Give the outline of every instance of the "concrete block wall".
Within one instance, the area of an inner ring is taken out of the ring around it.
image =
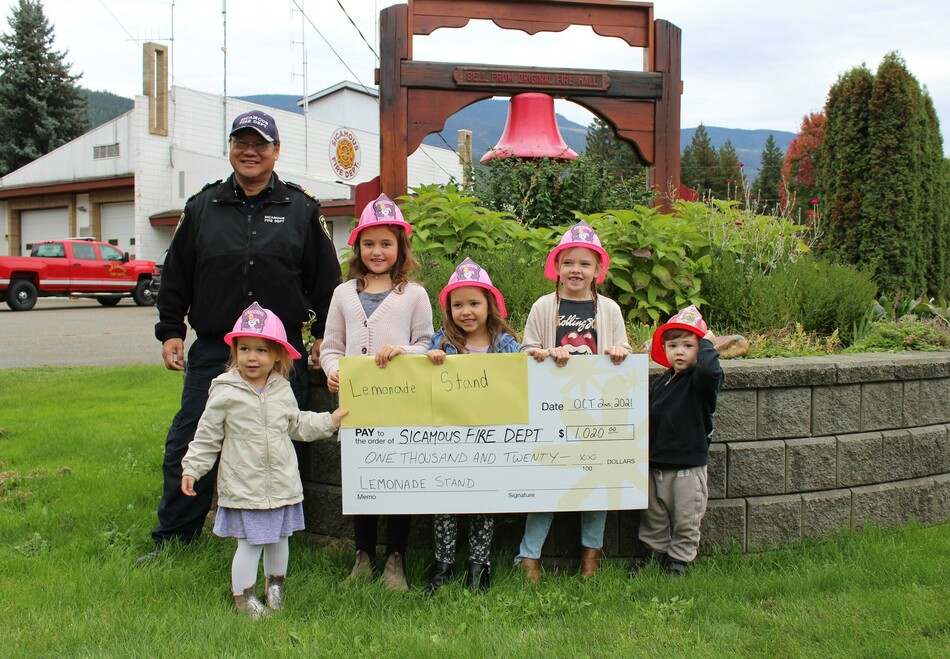
[[[915,519],[927,525],[950,519],[950,352],[940,352],[722,361],[727,380],[717,410],[708,468],[709,505],[703,523],[703,544],[754,551],[800,539],[832,537],[846,529],[861,530],[867,523],[889,528]],[[339,445],[322,441],[301,450],[308,529],[317,539],[352,538],[352,523],[341,515]],[[636,539],[639,514],[635,511],[610,512],[605,533],[605,552],[611,556],[634,556],[643,551]],[[579,554],[579,514],[558,514],[545,548],[545,558],[555,563],[573,560]],[[499,515],[496,520],[495,553],[515,554],[523,529],[523,515]],[[322,373],[315,372],[311,394],[311,409],[328,409],[335,404],[323,385]],[[431,548],[430,519],[420,515],[413,523],[412,545]],[[663,372],[651,367],[651,378]]]

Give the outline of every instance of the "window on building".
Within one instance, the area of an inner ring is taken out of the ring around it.
[[[97,145],[93,147],[93,158],[96,159],[115,158],[120,156],[119,142],[114,144],[104,145]]]

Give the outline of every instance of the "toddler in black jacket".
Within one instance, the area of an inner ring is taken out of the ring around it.
[[[639,538],[647,547],[647,561],[658,561],[671,576],[685,576],[689,564],[697,554],[700,536],[700,523],[706,510],[708,450],[713,430],[712,418],[724,377],[713,341],[715,337],[694,305],[680,311],[654,333],[651,351],[652,360],[670,368],[651,383],[649,400],[650,410],[649,485],[648,508],[641,513]]]

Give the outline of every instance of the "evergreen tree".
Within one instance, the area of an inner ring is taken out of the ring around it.
[[[744,197],[746,187],[742,170],[744,166],[739,160],[736,150],[728,138],[718,152],[714,178],[710,187],[715,197],[722,199],[740,199]]]
[[[80,75],[70,74],[70,64],[65,61],[66,52],[53,50],[53,27],[47,22],[40,0],[19,0],[8,20],[11,32],[0,36],[0,141],[0,175],[4,175],[30,162],[82,134],[86,129],[85,119],[86,101],[77,84]]]
[[[842,74],[830,90],[825,107],[826,121],[823,141],[817,155],[816,172],[817,197],[821,204],[825,228],[821,248],[845,262],[853,264],[867,263],[860,253],[862,200],[871,175],[869,158],[870,102],[873,86],[873,75],[867,67],[861,66]]]
[[[759,211],[765,214],[773,214],[778,207],[779,186],[782,179],[783,153],[776,143],[771,133],[767,139],[761,158],[761,164],[759,172],[752,189],[754,197],[759,201]]]
[[[948,276],[950,249],[950,181],[947,162],[943,158],[939,125],[932,102],[896,52],[887,54],[874,75],[864,65],[842,75],[830,91],[826,105],[827,120],[824,140],[817,157],[817,184],[828,224],[821,246],[844,261],[872,266],[882,292],[916,295],[923,291],[938,295],[950,294]]]
[[[595,116],[587,134],[584,155],[597,159],[608,165],[614,173],[632,176],[638,173],[644,167],[636,156],[632,147],[616,137],[613,130],[605,123]]]
[[[946,297],[950,296],[950,187],[947,183],[950,179],[950,161],[943,157],[943,142],[935,109],[930,95],[925,91],[923,95],[923,114],[925,142],[922,149],[922,174],[921,178],[922,214],[925,238],[930,238],[931,252],[929,256],[925,255],[926,277],[929,290],[936,295]]]
[[[681,159],[681,182],[685,185],[704,195],[710,194],[718,172],[718,156],[716,151],[712,146],[704,125],[700,123],[692,137],[691,143],[684,149]]]
[[[896,53],[888,53],[880,65],[874,79],[869,108],[868,152],[870,171],[861,205],[860,232],[860,256],[862,261],[876,265],[878,284],[886,291],[916,294],[926,287],[923,249],[922,196],[920,192],[922,169],[922,105],[920,87]]]

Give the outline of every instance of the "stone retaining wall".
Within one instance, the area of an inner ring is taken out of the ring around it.
[[[726,380],[717,411],[708,471],[709,505],[703,524],[703,542],[750,551],[789,541],[832,536],[846,529],[860,530],[867,523],[889,528],[915,518],[926,525],[950,519],[950,352],[941,352],[723,361]],[[352,524],[341,515],[339,445],[333,441],[301,446],[300,454],[309,532],[317,539],[352,538]],[[637,511],[610,512],[605,535],[605,552],[612,556],[632,556],[642,553],[636,538]],[[579,554],[579,514],[557,515],[544,554],[554,560]],[[515,554],[523,529],[523,515],[499,515],[496,520],[495,552]],[[322,373],[314,372],[310,409],[330,409],[334,397],[326,391]],[[413,523],[412,545],[431,547],[430,518],[420,515]],[[663,371],[658,367],[650,367],[651,379]]]

